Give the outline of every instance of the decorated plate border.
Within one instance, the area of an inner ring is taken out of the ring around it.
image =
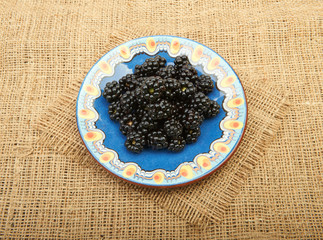
[[[184,185],[202,178],[210,174],[222,165],[232,154],[242,138],[246,126],[247,114],[247,105],[243,88],[238,77],[228,63],[219,55],[207,47],[194,41],[180,37],[159,35],[139,38],[125,43],[115,48],[103,56],[91,69],[85,78],[82,85],[78,96],[76,108],[77,123],[81,137],[87,148],[94,158],[106,169],[117,176],[133,183],[147,186],[158,187],[171,187]],[[209,152],[196,155],[192,161],[180,164],[177,168],[172,171],[167,171],[163,169],[157,169],[153,171],[145,171],[141,169],[139,165],[133,162],[124,163],[120,160],[117,152],[104,146],[103,142],[106,136],[100,129],[96,128],[95,123],[98,119],[99,115],[94,106],[94,100],[101,96],[101,91],[99,87],[100,81],[105,77],[109,77],[114,75],[114,70],[116,65],[122,62],[129,62],[136,54],[144,52],[150,55],[154,55],[160,51],[167,51],[172,58],[184,54],[188,56],[192,65],[202,65],[204,73],[217,76],[217,88],[225,93],[223,107],[227,113],[225,118],[220,123],[220,127],[223,132],[222,137],[214,140],[210,146]]]

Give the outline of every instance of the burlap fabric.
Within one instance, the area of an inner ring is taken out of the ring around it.
[[[3,123],[0,137],[1,143],[0,236],[4,238],[46,238],[157,239],[268,238],[320,238],[322,230],[322,153],[323,149],[322,128],[322,72],[321,47],[322,7],[317,2],[307,3],[292,1],[259,2],[243,1],[239,2],[167,1],[150,2],[142,1],[116,2],[98,1],[94,3],[88,1],[5,1],[1,5],[1,119]],[[118,44],[137,36],[151,34],[171,34],[191,38],[207,45],[222,55],[234,67],[245,86],[250,106],[250,120],[245,139],[238,152],[224,168],[207,179],[190,187],[158,192],[133,186],[111,176],[95,164],[78,139],[77,132],[70,118],[75,105],[75,92],[87,71],[102,54]],[[286,105],[287,92],[289,97],[290,109]]]

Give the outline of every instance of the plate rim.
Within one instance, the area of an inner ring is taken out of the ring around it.
[[[244,86],[240,79],[238,75],[230,64],[219,54],[214,50],[201,43],[191,39],[183,37],[171,35],[149,35],[137,38],[131,39],[120,44],[114,47],[107,52],[98,59],[92,66],[84,77],[77,96],[75,110],[76,110],[75,114],[76,124],[77,122],[78,133],[86,149],[95,161],[98,164],[102,167],[108,172],[114,176],[127,182],[135,185],[144,187],[149,188],[159,189],[174,188],[186,186],[197,182],[208,177],[216,171],[223,167],[228,160],[230,160],[233,155],[237,150],[240,145],[243,138],[245,134],[248,124],[248,119],[249,109],[248,102]],[[124,177],[122,177],[111,171],[106,167],[98,161],[94,155],[90,151],[81,134],[80,127],[78,121],[78,104],[82,88],[85,82],[85,80],[91,72],[91,71],[107,54],[120,47],[126,43],[137,40],[142,39],[147,39],[151,37],[166,37],[182,39],[190,41],[195,43],[206,48],[207,49],[212,51],[218,55],[222,61],[224,61],[229,67],[237,78],[241,86],[245,102],[245,120],[244,124],[243,129],[239,137],[239,139],[236,143],[234,147],[231,151],[221,163],[216,167],[210,171],[204,174],[198,176],[192,180],[188,179],[184,182],[176,184],[164,185],[163,184],[157,185],[153,185],[132,181]]]

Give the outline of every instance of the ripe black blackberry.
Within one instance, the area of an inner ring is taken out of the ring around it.
[[[139,106],[136,106],[138,107],[131,112],[134,116],[135,115],[139,122],[140,122],[140,121],[143,117],[144,116],[147,114],[146,110],[142,108],[139,108]]]
[[[137,71],[136,73],[140,76],[151,76],[156,75],[156,73],[159,69],[164,67],[166,63],[166,59],[162,57],[158,56],[154,57],[156,58],[150,58],[146,59],[144,63],[141,65],[141,69],[140,67],[137,67]]]
[[[177,73],[173,65],[169,65],[164,68],[159,69],[156,74],[164,79],[171,78],[175,78],[177,74]]]
[[[150,77],[145,79],[141,86],[142,93],[144,98],[150,102],[154,102],[159,99],[162,95],[164,91],[165,88],[163,79],[159,77]]]
[[[135,96],[133,92],[127,91],[121,96],[120,101],[120,105],[123,110],[124,113],[126,114],[131,112],[135,109],[137,104]]]
[[[174,106],[171,104],[166,100],[161,100],[161,101],[157,103],[153,103],[149,104],[148,108],[148,112],[151,118],[157,120],[166,119],[170,116],[171,116],[174,110]]]
[[[124,76],[119,80],[120,87],[123,92],[127,91],[131,91],[135,89],[138,85],[138,81],[136,80],[136,76],[132,74],[128,74]]]
[[[175,100],[173,99],[177,96],[176,95],[180,90],[180,85],[178,81],[176,79],[172,78],[168,78],[166,79],[165,80],[165,97],[170,100]]]
[[[202,113],[208,110],[210,106],[210,100],[205,94],[201,92],[197,92],[194,96],[191,101],[191,108],[195,109],[195,111]]]
[[[214,117],[219,113],[220,109],[220,105],[215,101],[209,100],[210,101],[210,105],[208,109],[204,113],[204,117],[206,118],[210,118]]]
[[[155,120],[151,118],[147,112],[145,112],[145,113],[142,117],[138,126],[138,130],[139,130],[144,134],[146,135],[153,130],[156,130],[158,127],[158,121]]]
[[[175,138],[169,140],[168,150],[175,152],[179,152],[179,151],[183,150],[186,144],[186,142],[182,136],[179,136]]]
[[[138,109],[145,109],[148,104],[149,104],[149,100],[148,100],[145,98],[144,97],[143,91],[141,87],[137,87],[133,92],[134,97],[137,105]]]
[[[190,100],[188,99],[180,100],[179,98],[179,101],[177,101],[173,102],[174,107],[175,109],[174,113],[171,117],[170,119],[174,119],[180,122],[180,123],[183,127],[183,119],[187,118],[186,117],[187,112],[191,109],[190,104]]]
[[[145,82],[146,77],[136,77],[136,82],[137,80],[138,85],[141,85],[144,80]]]
[[[168,143],[166,135],[161,131],[154,131],[149,133],[148,134],[148,145],[153,149],[163,149],[168,147]]]
[[[167,136],[172,137],[177,137],[181,135],[183,130],[183,126],[178,121],[174,119],[170,119],[170,120],[165,121],[164,126],[164,132],[165,132]]]
[[[194,83],[192,83],[188,81],[178,81],[180,86],[177,92],[177,95],[182,99],[189,99],[193,98],[194,94],[196,90],[193,84]]]
[[[184,138],[187,144],[196,142],[201,133],[200,128],[201,127],[195,127],[197,128],[189,129],[185,129],[184,134]]]
[[[198,112],[192,109],[186,109],[188,110],[184,113],[182,121],[183,126],[187,129],[193,129],[198,127],[202,124],[203,120],[203,119],[202,115]]]
[[[120,84],[116,81],[112,81],[107,83],[104,89],[103,96],[107,101],[111,103],[114,102],[119,99],[119,98],[121,94],[121,89]]]
[[[137,65],[135,66],[134,75],[138,78],[140,78],[145,76],[145,73],[144,73],[142,65]]]
[[[189,106],[191,102],[189,99],[183,99],[175,98],[172,103],[173,103],[174,106],[176,110],[176,112],[181,114],[185,112],[184,111],[188,108],[190,108],[190,106]]]
[[[196,82],[196,87],[198,91],[203,93],[206,94],[213,92],[214,84],[210,76],[205,75],[201,75]]]
[[[122,133],[122,134],[126,135],[131,132],[135,131],[139,124],[138,120],[134,114],[127,114],[122,117],[120,121],[120,130]]]
[[[120,105],[120,102],[114,102],[110,104],[108,108],[108,114],[109,112],[110,119],[117,121],[121,121],[120,120],[123,116],[124,114],[122,109]]]
[[[128,150],[136,153],[140,153],[143,149],[145,145],[145,139],[144,135],[143,135],[139,132],[132,132],[127,135],[127,138],[125,142],[125,145]]]
[[[179,79],[185,81],[189,81],[193,83],[195,83],[198,79],[198,77],[196,69],[189,64],[187,64],[177,71],[177,75]]]
[[[154,61],[158,62],[159,66],[159,68],[165,67],[166,63],[166,59],[165,58],[158,55],[154,58]]]
[[[181,56],[177,56],[174,61],[174,67],[176,71],[177,71],[183,67],[185,65],[190,64],[187,56],[183,55]]]

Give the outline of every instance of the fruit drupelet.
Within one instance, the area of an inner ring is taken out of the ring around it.
[[[145,148],[149,147],[153,149],[167,149],[173,152],[178,152],[184,149],[186,144],[193,143],[197,141],[201,133],[200,127],[204,119],[214,117],[219,113],[220,107],[218,103],[210,99],[207,95],[213,91],[214,87],[214,83],[210,76],[204,75],[198,76],[196,69],[191,65],[187,56],[182,55],[175,58],[174,65],[170,65],[166,66],[166,59],[160,56],[146,59],[142,65],[135,65],[134,74],[128,74],[124,76],[118,81],[107,82],[103,92],[103,96],[110,104],[108,110],[109,115],[111,119],[120,123],[120,130],[127,138],[124,144],[128,150],[139,154]]]

